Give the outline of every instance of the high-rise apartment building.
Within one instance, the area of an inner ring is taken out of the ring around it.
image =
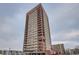
[[[23,51],[26,53],[33,54],[37,54],[35,53],[39,54],[43,54],[47,51],[45,50],[51,50],[51,42],[50,33],[49,26],[48,17],[44,9],[40,3],[39,5],[38,5],[27,13],[26,16],[26,20],[25,29],[24,40]]]

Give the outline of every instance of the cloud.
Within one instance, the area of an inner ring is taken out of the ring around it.
[[[64,31],[57,33],[53,35],[54,38],[59,41],[60,40],[65,40],[63,41],[69,40],[73,40],[73,38],[75,38],[79,36],[79,31],[73,31],[67,32],[65,31],[63,32]],[[60,38],[60,39],[59,40],[59,38]],[[75,40],[76,42],[76,39]]]
[[[66,47],[70,47],[70,48],[76,45],[79,45],[78,42],[79,44],[79,39],[78,41],[79,37],[79,25],[78,27],[79,23],[79,19],[78,21],[79,17],[78,14],[79,16],[79,4],[49,4],[50,6],[48,6],[45,7],[48,14],[50,26],[51,37],[52,41],[51,39],[53,45],[54,44],[57,43],[55,44],[60,43],[64,43]],[[49,9],[51,7],[50,11]]]
[[[0,49],[9,49],[10,48],[16,50],[22,50],[23,48],[24,33],[25,22],[26,18],[25,20],[26,17],[26,14],[30,8],[35,7],[33,6],[37,4],[10,4],[6,3],[8,4],[4,3],[6,4],[0,4]]]
[[[65,48],[71,48],[77,46],[75,45],[79,45],[79,31],[73,31],[67,32],[65,31],[63,32],[64,31],[57,33],[53,35],[52,36],[52,44],[64,44],[65,46]]]
[[[53,26],[55,32],[65,31],[69,30],[67,31],[72,30],[78,29],[77,30],[79,29],[78,24],[79,22],[78,18],[79,20],[78,14],[79,16],[79,10],[78,12],[79,8],[79,4],[64,4],[66,5],[62,4],[64,5],[62,6],[57,10],[56,11],[54,15],[53,16],[53,24],[54,28]]]
[[[22,31],[20,31],[20,29],[19,29],[19,23],[18,22],[20,22],[20,19],[18,18],[18,14],[19,14],[20,10],[19,6],[17,6],[16,4],[0,4],[0,7],[1,9],[0,9],[0,49],[6,49],[7,48],[8,49],[8,48],[11,48],[11,49],[18,49],[18,50],[21,50],[22,49],[22,44],[19,44],[23,42],[22,40],[23,40],[23,38],[22,39],[23,35],[20,35],[24,33]],[[20,17],[21,18],[21,17]],[[20,42],[21,41],[21,42]]]
[[[19,23],[18,22],[20,21],[16,20],[19,18],[14,17],[16,18],[4,17],[6,19],[3,19],[2,23],[0,19],[0,49],[3,49],[8,48],[21,50],[22,49],[22,45],[23,41],[22,42],[23,38],[20,37],[23,37],[23,33],[24,32],[20,31],[19,25],[18,27]],[[16,16],[17,16],[17,15],[16,14]],[[6,21],[5,22],[5,20],[6,20]],[[22,35],[21,36],[21,34],[22,34]],[[21,41],[21,42],[20,43],[20,41]]]
[[[12,3],[14,4],[8,3],[2,3],[4,4],[0,4],[0,16],[3,17],[12,17],[16,15],[14,14],[17,14],[20,10],[21,4]]]

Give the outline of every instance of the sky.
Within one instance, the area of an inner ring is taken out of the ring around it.
[[[79,4],[75,3],[77,4],[72,4],[64,3],[66,4],[62,3],[64,4],[56,3],[48,3],[50,4],[46,3],[48,4],[42,4],[48,16],[49,23],[50,27],[51,39],[51,43],[54,44],[64,44],[65,48],[72,48],[79,45]],[[39,4],[32,3],[20,4],[22,3],[14,4],[9,3],[5,4],[7,3],[3,4],[0,4],[0,49],[6,49],[8,50],[9,48],[13,50],[22,50],[23,48],[24,32],[25,25],[26,13],[37,5]]]

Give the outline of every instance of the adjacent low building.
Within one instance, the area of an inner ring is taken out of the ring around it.
[[[57,45],[52,45],[52,49],[51,54],[61,55],[65,54],[64,44],[55,44]]]
[[[72,49],[66,49],[65,52],[66,55],[75,55],[79,54],[79,48],[74,48]]]
[[[73,55],[74,53],[74,49],[66,49],[65,52],[66,55]]]
[[[12,50],[0,50],[0,55],[26,55],[22,52],[24,51],[20,51]]]

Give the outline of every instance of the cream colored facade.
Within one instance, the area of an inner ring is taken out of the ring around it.
[[[43,11],[44,23],[45,36],[46,42],[46,50],[51,50],[51,44],[50,31],[49,26],[48,17],[45,11]]]
[[[38,42],[37,31],[37,16],[36,18],[37,15],[37,11],[35,11],[29,15],[28,26],[28,30],[27,41],[27,45],[26,43],[27,47],[25,50],[31,50],[36,51],[38,46]]]
[[[38,46],[38,42],[37,31],[37,16],[36,18],[37,14],[37,11],[34,11],[33,13],[29,15],[28,27],[28,31],[27,44],[31,46],[27,46],[28,50],[35,50],[36,51]]]

